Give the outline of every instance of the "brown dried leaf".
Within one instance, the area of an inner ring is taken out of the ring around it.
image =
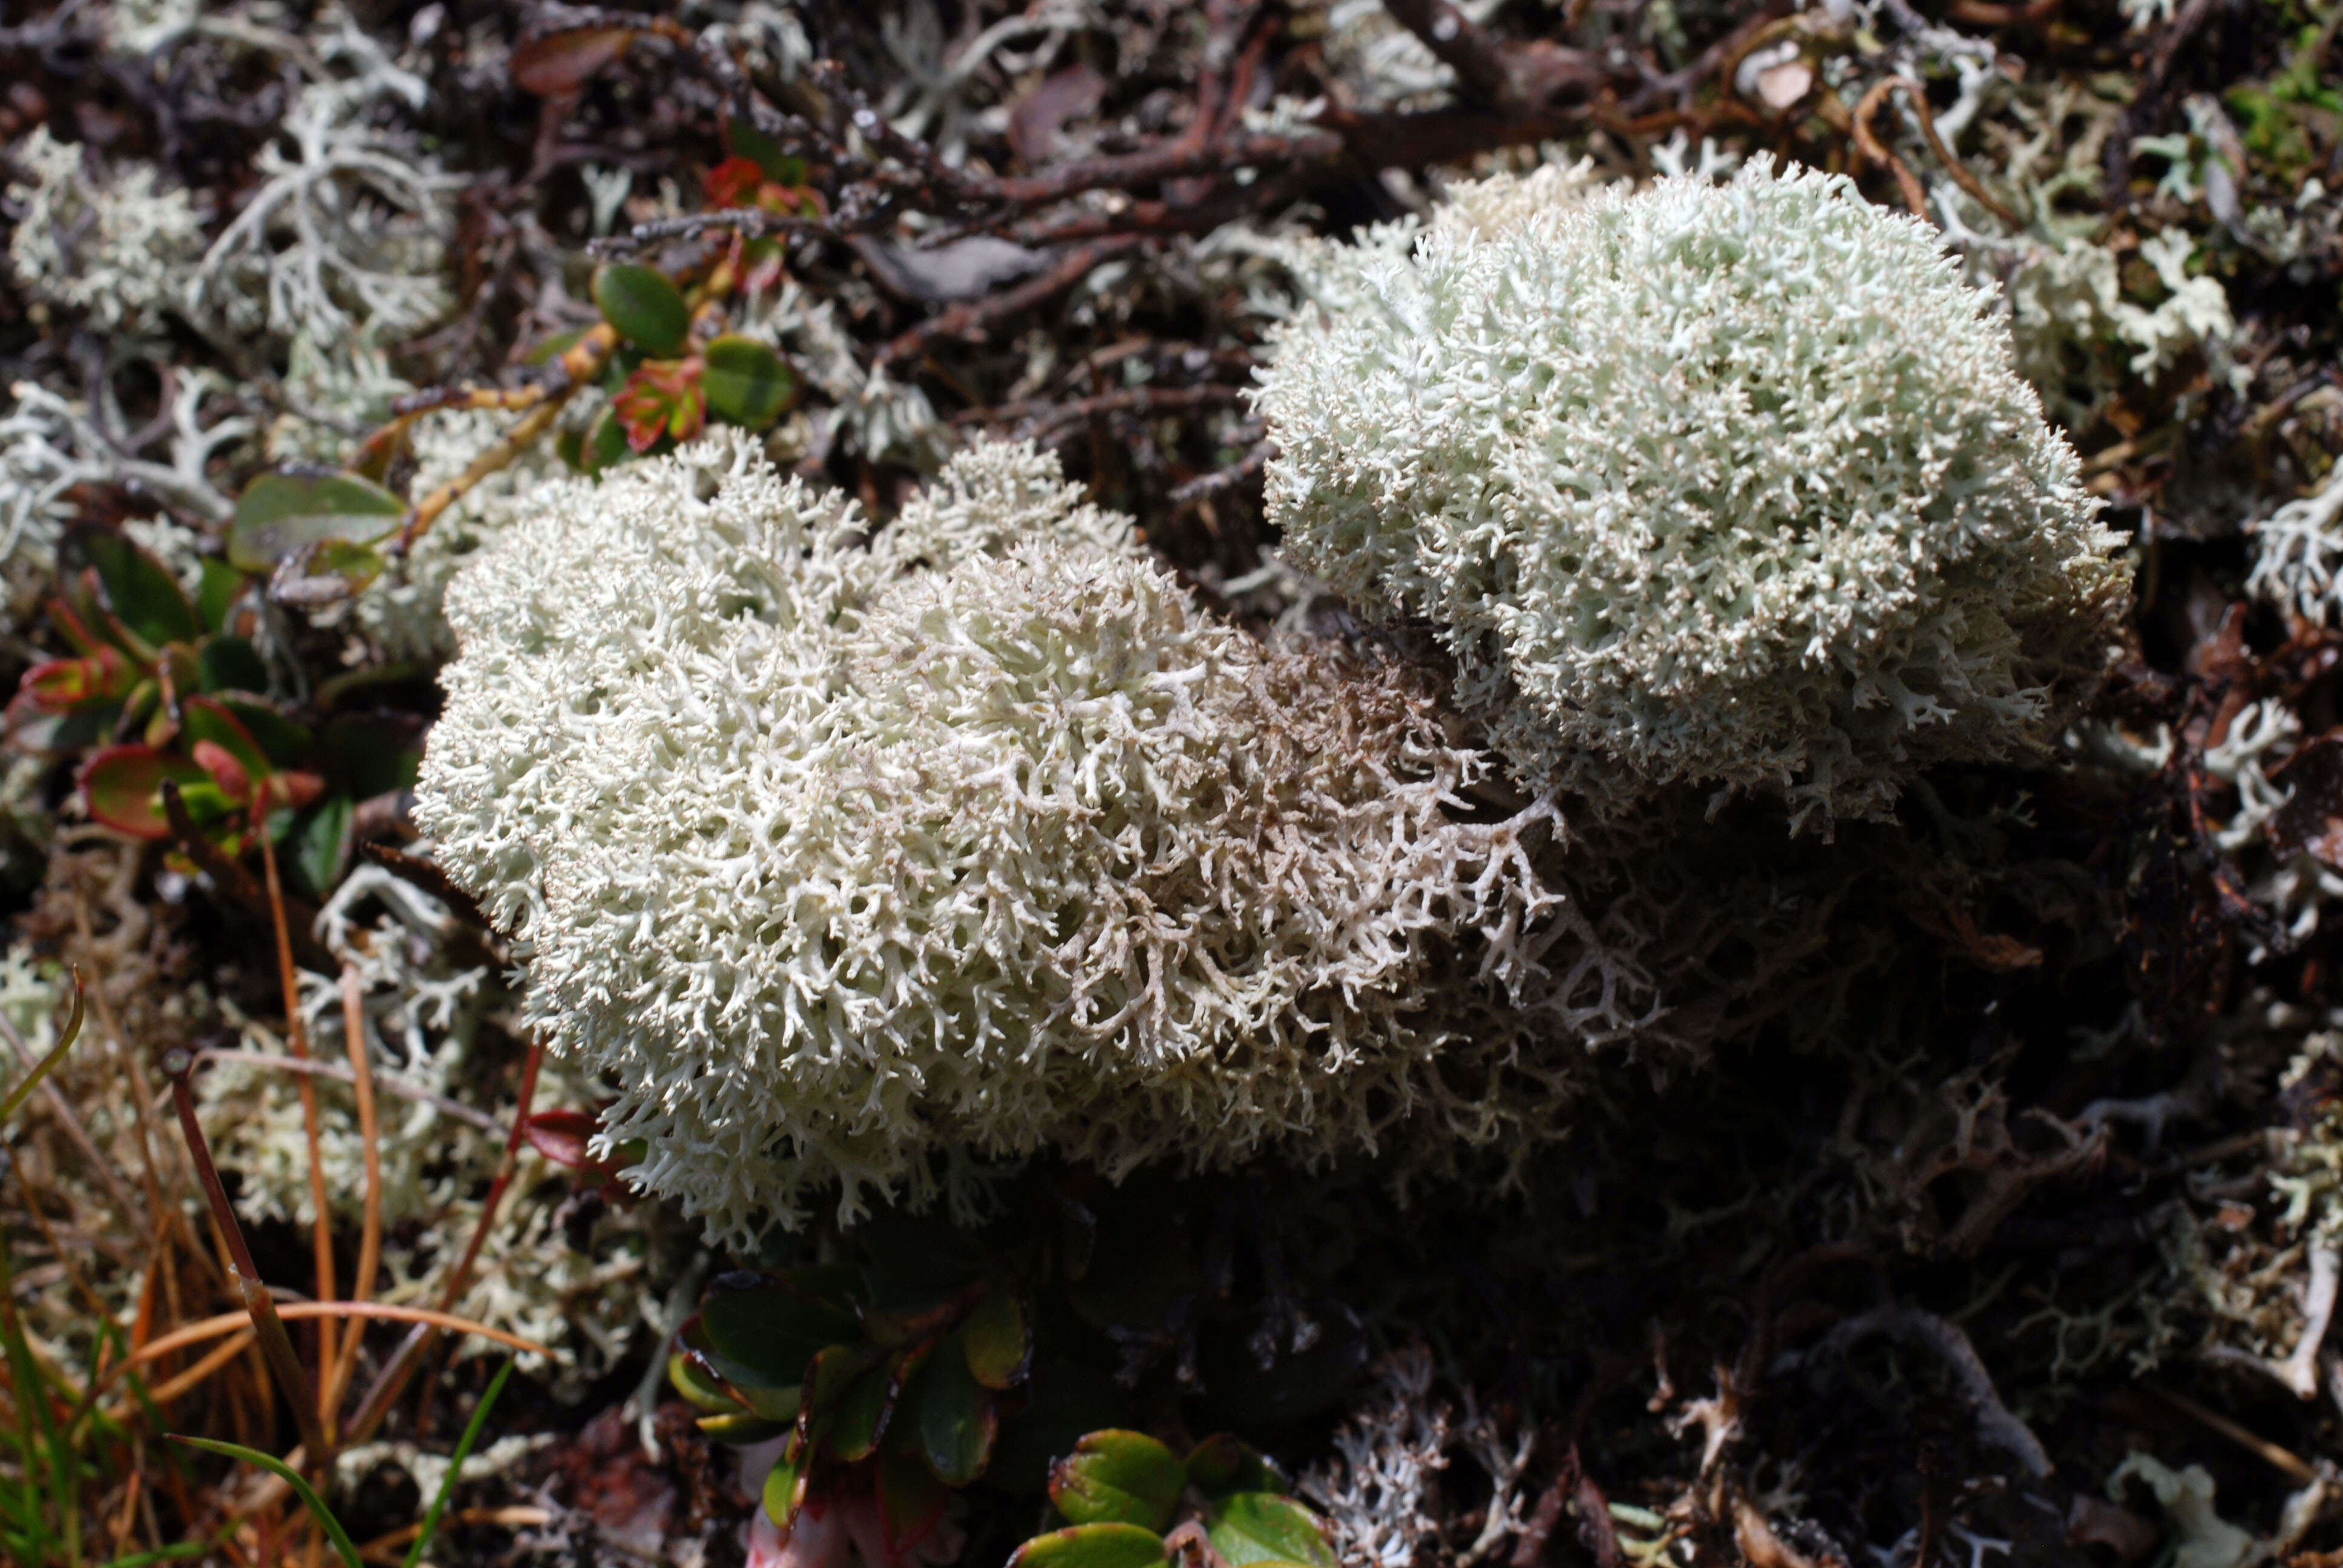
[[[543,97],[562,97],[577,94],[592,75],[624,55],[637,35],[637,29],[616,27],[591,27],[558,32],[527,39],[515,48],[511,56],[512,78],[523,90]]]
[[[2271,816],[2265,831],[2272,850],[2284,859],[2307,851],[2329,868],[2343,869],[2343,728],[2309,741],[2273,778],[2274,782],[2292,788],[2292,797]]]

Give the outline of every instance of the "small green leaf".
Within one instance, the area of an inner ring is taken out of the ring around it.
[[[172,1442],[259,1465],[287,1483],[320,1525],[347,1568],[365,1568],[356,1544],[332,1512],[301,1475],[277,1459],[257,1451],[227,1442],[172,1434]]]
[[[542,339],[531,347],[523,357],[523,363],[534,367],[542,367],[565,353],[583,337],[587,329],[581,327],[553,334]]]
[[[227,713],[261,749],[270,763],[280,767],[292,765],[307,752],[312,744],[311,731],[266,702],[241,696],[225,695],[198,699],[205,706],[215,706]]]
[[[669,1356],[668,1373],[670,1387],[696,1410],[708,1414],[738,1413],[743,1402],[689,1351],[678,1351]]]
[[[214,558],[206,558],[200,562],[201,579],[196,598],[198,612],[206,627],[215,632],[224,631],[236,605],[250,584],[246,576],[224,561]]]
[[[788,1434],[792,1430],[789,1423],[767,1419],[749,1411],[734,1413],[711,1414],[699,1418],[696,1423],[700,1430],[718,1441],[735,1446],[749,1446]]]
[[[398,528],[406,514],[406,503],[384,487],[354,475],[265,474],[255,479],[241,496],[227,537],[228,564],[248,573],[270,573],[282,558],[304,548],[330,541],[368,544],[386,538]]]
[[[197,650],[197,665],[201,688],[207,694],[233,690],[258,692],[266,689],[266,671],[253,644],[245,638],[225,635],[207,638]]]
[[[1314,1513],[1292,1499],[1273,1493],[1238,1493],[1216,1502],[1207,1513],[1205,1523],[1208,1540],[1232,1568],[1245,1568],[1245,1564],[1276,1562],[1301,1563],[1314,1568],[1338,1568],[1338,1561],[1328,1542],[1324,1526]]]
[[[1023,1309],[1015,1292],[1005,1287],[997,1287],[978,1302],[962,1326],[970,1369],[978,1382],[991,1390],[1006,1390],[1022,1380],[1032,1346]]]
[[[790,1527],[804,1503],[810,1466],[803,1462],[803,1452],[792,1452],[799,1445],[793,1440],[766,1478],[761,1495],[763,1506],[769,1518],[785,1531]]]
[[[208,697],[194,697],[183,704],[183,733],[189,745],[206,740],[225,749],[253,779],[264,778],[276,769],[271,758],[243,720],[243,717],[220,699]]]
[[[611,263],[598,268],[590,286],[593,298],[606,319],[624,337],[653,356],[669,357],[682,349],[689,330],[690,312],[676,286],[658,269],[638,263]]]
[[[370,545],[337,539],[329,539],[319,542],[305,565],[306,574],[312,578],[339,578],[349,594],[356,594],[372,584],[388,568],[387,558]]]
[[[1050,1483],[1050,1494],[1061,1514],[1073,1523],[1116,1523],[1139,1525],[1160,1533],[1169,1526],[1188,1478],[1185,1465],[1172,1451],[1156,1439],[1136,1432],[1111,1430],[1084,1435],[1073,1453],[1057,1463]]]
[[[1285,1480],[1262,1452],[1229,1432],[1212,1435],[1196,1444],[1185,1460],[1189,1479],[1209,1496],[1215,1497],[1236,1492],[1272,1492],[1284,1490]]]
[[[867,1345],[858,1343],[831,1345],[818,1353],[808,1365],[801,1402],[797,1416],[797,1436],[809,1452],[820,1453],[830,1439],[850,1391],[862,1374],[875,1364],[879,1353]]]
[[[625,427],[613,410],[606,408],[588,430],[581,443],[578,467],[587,474],[598,473],[626,460],[632,455]]]
[[[754,430],[771,425],[796,399],[799,390],[798,377],[770,347],[741,335],[725,335],[709,343],[704,352],[701,383],[709,412],[720,418]]]
[[[997,1412],[989,1392],[971,1376],[961,1335],[956,1332],[930,1361],[918,1397],[918,1430],[924,1457],[939,1479],[950,1486],[965,1486],[984,1471],[998,1428]]]
[[[739,1367],[749,1380],[775,1388],[799,1385],[815,1356],[826,1347],[857,1342],[862,1337],[859,1319],[840,1288],[842,1282],[833,1271],[809,1268],[779,1275],[748,1275],[735,1287],[721,1279],[703,1303],[698,1320],[711,1349]]]
[[[347,794],[335,794],[323,801],[297,826],[295,861],[310,890],[322,900],[337,886],[349,858],[354,803]]]
[[[169,570],[120,532],[85,524],[74,528],[67,537],[65,554],[69,561],[79,560],[96,570],[108,606],[125,628],[152,647],[197,638],[206,630],[200,613]]]
[[[839,1400],[830,1430],[830,1448],[838,1458],[848,1462],[859,1462],[875,1452],[887,1426],[900,1384],[900,1368],[893,1357],[888,1362],[870,1369],[850,1384]]]
[[[1164,1542],[1159,1533],[1131,1524],[1106,1523],[1077,1525],[1051,1532],[1027,1542],[1012,1556],[1007,1568],[1160,1568],[1167,1562]]]

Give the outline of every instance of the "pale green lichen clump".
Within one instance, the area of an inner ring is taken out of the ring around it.
[[[101,331],[146,332],[156,327],[164,310],[176,304],[180,280],[203,248],[203,226],[186,190],[158,190],[154,166],[130,162],[109,173],[92,167],[80,146],[57,142],[40,126],[5,151],[5,162],[25,172],[26,183],[9,183],[6,195],[24,208],[9,241],[9,266],[17,284],[32,299],[86,313],[90,326]]]
[[[1430,223],[1409,256],[1374,244],[1356,249],[1343,311],[1305,314],[1281,330],[1258,399],[1282,452],[1268,469],[1268,504],[1292,558],[1373,614],[1429,619],[1459,665],[1459,694],[1523,779],[1614,806],[1673,781],[1781,792],[1798,820],[1882,813],[1915,769],[1939,760],[2006,758],[2051,735],[2073,693],[2101,669],[2129,579],[2078,480],[2077,459],[2011,367],[2007,334],[1924,225],[1866,205],[1843,178],[1753,165],[1726,186],[1688,177],[1564,202],[1503,203],[1479,190],[1474,222]]]
[[[1459,1041],[1422,1023],[1436,986],[1495,997],[1547,971],[1578,984],[1588,967],[1548,920],[1533,955],[1521,932],[1553,902],[1531,883],[1516,825],[1458,826],[1445,809],[1483,764],[1444,741],[1425,695],[1394,673],[1359,675],[1308,652],[1270,650],[1198,609],[1163,568],[1127,545],[1129,521],[1091,509],[1033,453],[977,452],[949,466],[936,490],[869,548],[853,503],[783,477],[729,435],[608,477],[548,486],[448,591],[460,650],[419,783],[417,819],[528,960],[528,1015],[619,1091],[608,1136],[648,1144],[635,1179],[736,1239],[835,1181],[850,1213],[875,1190],[924,1193],[938,1150],[1016,1155],[1049,1146],[1117,1171],[1158,1154],[1217,1163],[1275,1144],[1306,1158],[1369,1146],[1403,1118],[1429,1117],[1471,1140],[1500,1136],[1522,1113],[1494,1107],[1517,1037],[1497,1028]]]

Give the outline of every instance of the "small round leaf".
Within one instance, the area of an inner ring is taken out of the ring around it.
[[[1162,1568],[1167,1560],[1163,1540],[1158,1533],[1131,1524],[1107,1523],[1077,1525],[1051,1532],[1029,1541],[1013,1554],[1007,1568]]]
[[[771,348],[747,337],[728,334],[710,342],[705,351],[701,382],[709,412],[727,421],[757,430],[771,424],[796,400],[799,389],[798,377]]]
[[[600,266],[592,281],[592,296],[604,317],[621,336],[653,356],[670,356],[681,350],[689,331],[689,310],[676,286],[657,269],[637,263],[615,263]]]
[[[1212,1546],[1232,1568],[1264,1563],[1300,1563],[1317,1568],[1337,1568],[1337,1560],[1327,1539],[1324,1526],[1315,1514],[1290,1498],[1269,1493],[1239,1493],[1216,1502],[1206,1515],[1206,1533]]]
[[[1185,1465],[1169,1447],[1144,1433],[1110,1429],[1083,1436],[1073,1453],[1056,1464],[1048,1490],[1060,1513],[1073,1523],[1120,1523],[1161,1532],[1169,1526],[1188,1478]]]
[[[971,1376],[960,1334],[955,1333],[930,1361],[920,1385],[917,1425],[922,1453],[938,1478],[950,1486],[967,1486],[983,1472],[998,1431],[998,1415],[990,1393]]]
[[[1024,1310],[1013,1292],[1002,1286],[990,1292],[971,1310],[962,1329],[970,1372],[984,1387],[999,1391],[1012,1387],[1025,1376],[1031,1343]]]

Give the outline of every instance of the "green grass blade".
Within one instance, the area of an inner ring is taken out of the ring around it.
[[[303,1477],[278,1459],[258,1451],[223,1441],[172,1434],[169,1441],[237,1459],[263,1467],[288,1483],[319,1523],[347,1568],[364,1568],[357,1548],[336,1516]]]
[[[74,975],[75,991],[70,1017],[55,1044],[0,1103],[0,1123],[5,1123],[31,1094],[34,1090],[63,1058],[77,1038],[83,1025],[85,1006],[83,989],[76,970]]]
[[[211,1541],[190,1541],[174,1544],[158,1549],[119,1557],[105,1564],[102,1568],[147,1568],[157,1563],[198,1556],[212,1549],[218,1543]]]
[[[416,1568],[427,1547],[451,1497],[462,1466],[480,1435],[488,1414],[516,1363],[508,1359],[492,1380],[476,1409],[452,1456],[447,1471],[424,1519],[418,1533],[405,1560],[404,1568]]]

